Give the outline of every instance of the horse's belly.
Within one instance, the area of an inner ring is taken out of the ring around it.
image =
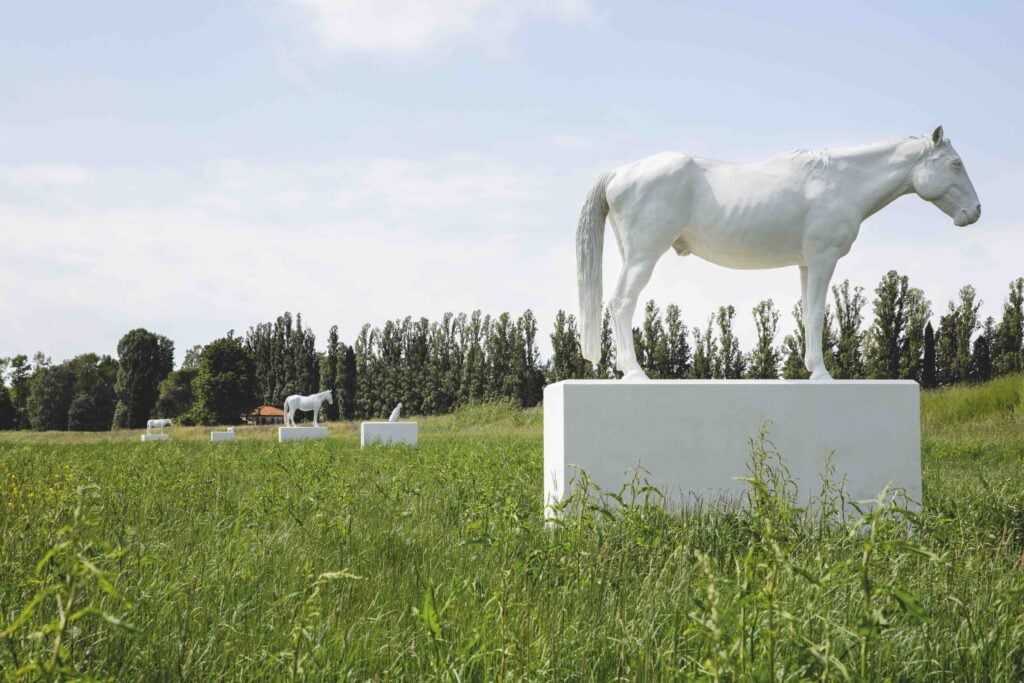
[[[706,228],[695,230],[684,230],[679,238],[687,251],[703,259],[721,266],[738,269],[764,269],[791,266],[801,263],[801,241],[798,235],[780,231],[711,229]]]

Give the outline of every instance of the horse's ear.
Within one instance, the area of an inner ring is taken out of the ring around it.
[[[932,134],[932,138],[933,144],[937,146],[942,143],[944,135],[943,129],[941,125],[934,130]]]

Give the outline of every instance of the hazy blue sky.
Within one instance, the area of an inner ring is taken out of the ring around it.
[[[0,33],[0,356],[44,350],[56,360],[87,351],[113,353],[120,334],[140,325],[173,338],[179,351],[289,311],[300,312],[322,342],[333,323],[350,342],[363,322],[481,308],[486,312],[535,310],[545,336],[557,308],[575,311],[574,235],[579,206],[598,172],[667,148],[727,160],[757,160],[798,147],[839,146],[928,133],[940,122],[965,160],[985,209],[981,222],[965,230],[917,197],[904,198],[868,222],[836,275],[872,290],[883,272],[894,267],[925,291],[939,311],[965,282],[977,285],[986,313],[997,314],[1010,279],[1024,274],[1024,134],[1024,3],[748,3],[440,0],[436,2],[294,0],[290,2],[16,3],[4,10]],[[744,348],[752,343],[751,307],[769,295],[786,311],[781,331],[793,328],[788,312],[799,292],[796,270],[733,271],[673,255],[663,258],[646,293],[661,303],[678,302],[688,324],[701,324],[718,304],[735,304]],[[606,252],[606,284],[618,273],[617,249]]]

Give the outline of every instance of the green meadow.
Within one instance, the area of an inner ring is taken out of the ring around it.
[[[587,680],[1024,680],[1024,378],[1016,375],[978,386],[926,392],[922,407],[924,494],[920,513],[908,512],[890,491],[860,514],[836,515],[844,497],[835,482],[823,481],[816,506],[796,509],[784,457],[752,435],[747,506],[708,506],[677,514],[633,501],[658,498],[638,480],[612,508],[585,494],[570,501],[558,526],[545,528],[541,507],[542,413],[496,405],[475,406],[445,417],[421,419],[421,447],[359,450],[357,424],[335,424],[327,441],[278,444],[271,429],[240,428],[237,443],[210,444],[207,430],[174,427],[170,443],[140,444],[138,434],[0,433],[0,669],[7,679],[222,680]]]

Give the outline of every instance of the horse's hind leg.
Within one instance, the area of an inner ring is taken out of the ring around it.
[[[649,281],[657,258],[631,262],[628,258],[622,268],[613,296],[607,303],[613,322],[613,331],[616,343],[616,365],[623,374],[625,380],[638,380],[647,379],[646,375],[637,361],[632,332],[632,321],[640,293]]]

